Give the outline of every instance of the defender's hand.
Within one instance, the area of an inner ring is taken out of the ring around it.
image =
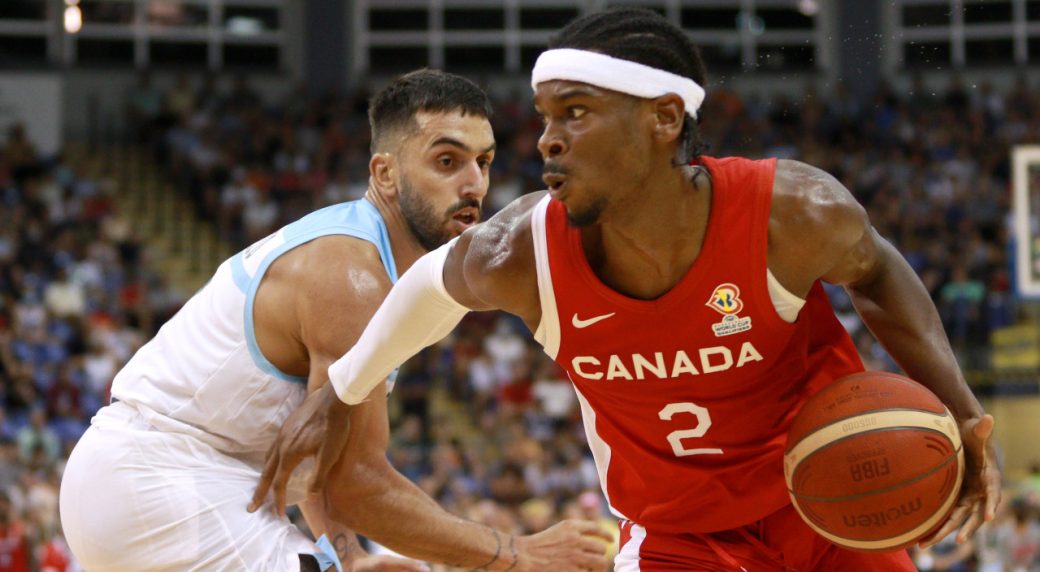
[[[605,545],[613,540],[610,534],[595,523],[581,520],[567,520],[539,533],[515,539],[518,554],[517,565],[513,570],[517,572],[551,571],[556,572],[579,572],[592,571],[601,572],[606,569]]]
[[[1001,495],[1001,475],[996,465],[995,451],[991,439],[994,426],[994,418],[988,414],[978,418],[967,419],[960,424],[960,431],[965,452],[965,475],[960,497],[946,522],[933,534],[918,543],[923,548],[934,545],[955,530],[961,528],[956,538],[958,544],[964,543],[978,528],[984,522],[992,521]]]
[[[347,440],[349,425],[349,406],[340,401],[329,383],[310,394],[300,406],[288,416],[267,454],[265,465],[248,511],[253,513],[265,502],[269,489],[273,488],[276,510],[280,516],[285,516],[286,490],[289,479],[294,469],[306,458],[317,453],[318,457],[314,476],[309,487],[310,495],[317,495],[322,491],[329,472],[338,460]]]

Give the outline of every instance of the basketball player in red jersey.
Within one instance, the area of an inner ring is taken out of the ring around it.
[[[831,311],[820,281],[844,285],[865,322],[909,374],[939,395],[959,421],[968,459],[964,488],[952,515],[925,543],[932,543],[958,528],[961,542],[994,513],[1000,482],[989,441],[994,423],[967,388],[926,290],[898,252],[873,230],[862,207],[835,178],[800,162],[698,156],[697,113],[703,97],[704,71],[697,51],[682,31],[648,10],[619,10],[583,16],[563,29],[534,67],[535,106],[546,122],[539,143],[549,192],[520,198],[495,217],[421,260],[399,281],[353,349],[328,369],[334,391],[314,395],[285,424],[257,494],[262,496],[273,479],[278,487],[302,456],[320,450],[318,479],[327,478],[339,456],[349,404],[382,397],[371,391],[394,366],[449,332],[468,310],[503,309],[523,318],[550,356],[566,369],[577,391],[604,493],[622,524],[622,543],[615,570],[766,570],[914,571],[906,553],[855,553],[830,544],[804,525],[789,503],[782,472],[782,455],[790,422],[808,396],[835,379],[863,369],[852,342]]]

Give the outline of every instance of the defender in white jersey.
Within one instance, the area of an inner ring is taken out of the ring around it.
[[[317,545],[274,509],[246,511],[264,463],[264,455],[287,416],[308,394],[326,383],[328,365],[351,346],[398,276],[420,256],[478,222],[495,146],[488,118],[491,109],[484,93],[465,78],[423,69],[397,79],[375,97],[370,110],[373,138],[369,188],[364,200],[340,204],[311,213],[223,262],[211,280],[118,373],[112,387],[112,404],[100,410],[71,455],[61,486],[60,509],[65,535],[79,562],[90,572],[134,570],[326,570],[346,564],[353,570],[417,570],[417,562],[363,557],[349,526],[404,554],[418,558],[472,567],[579,570],[572,562],[595,540],[581,538],[582,529],[568,523],[531,538],[514,539],[450,515],[389,466],[385,454],[388,437],[385,400],[374,400],[349,419],[356,432],[347,443],[349,476],[327,484],[323,495],[306,495],[303,486],[290,486],[290,502],[299,502],[312,531],[327,536]],[[333,497],[351,512],[326,512],[325,497]]]

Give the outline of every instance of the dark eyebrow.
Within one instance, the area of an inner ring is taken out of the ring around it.
[[[603,94],[597,89],[584,86],[572,86],[564,88],[560,91],[544,97],[543,99],[549,99],[556,102],[560,102],[577,97],[596,97]],[[534,106],[537,113],[543,113],[539,106],[539,96],[536,95],[534,99]]]
[[[452,146],[468,153],[472,151],[468,145],[452,137],[444,136],[435,140],[430,144],[430,148],[432,148],[442,144]],[[478,154],[487,154],[497,149],[497,142],[494,142],[487,148]]]
[[[583,87],[570,87],[562,90],[553,96],[553,100],[562,101],[578,97],[595,97],[601,94]]]

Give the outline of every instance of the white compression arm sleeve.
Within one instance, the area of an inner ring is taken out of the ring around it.
[[[443,268],[448,253],[455,240],[448,243],[420,258],[396,283],[361,335],[357,343],[328,369],[329,378],[339,398],[345,403],[353,405],[362,401],[392,370],[427,346],[447,336],[470,309],[456,302],[445,289],[443,278]]]

